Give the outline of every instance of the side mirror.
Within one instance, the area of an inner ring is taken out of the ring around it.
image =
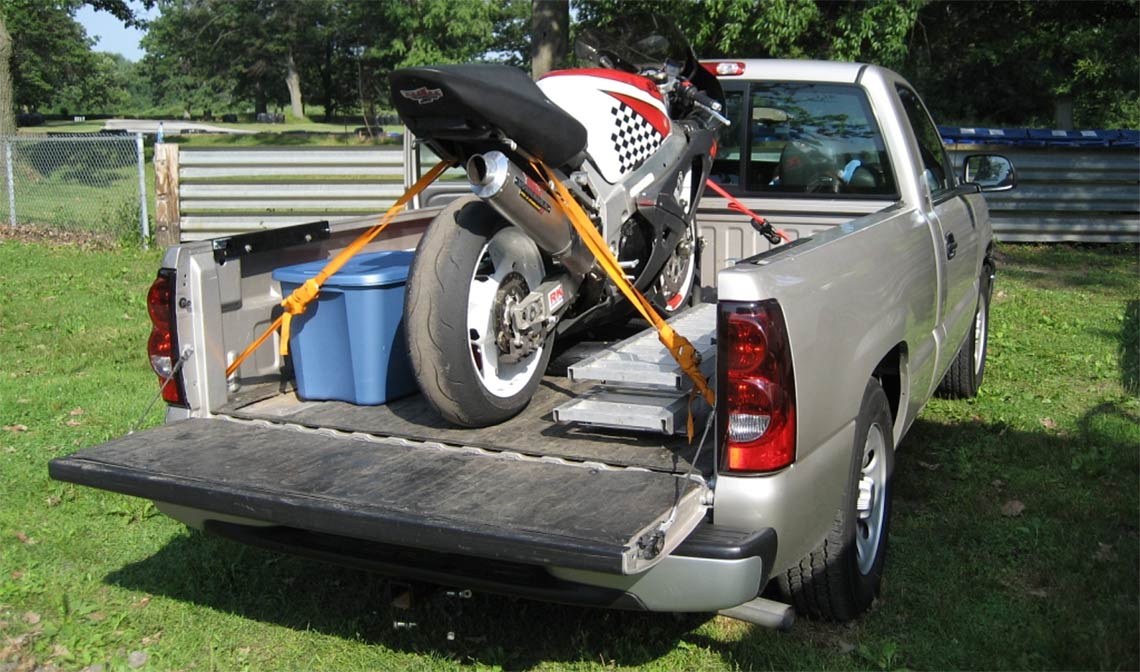
[[[1016,172],[1012,163],[1004,156],[993,154],[971,155],[965,157],[962,166],[962,182],[977,185],[982,192],[1006,191],[1014,188],[1017,183]]]

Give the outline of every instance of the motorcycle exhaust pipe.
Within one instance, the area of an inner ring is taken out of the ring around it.
[[[467,176],[475,194],[490,205],[511,223],[520,228],[535,241],[537,245],[578,276],[583,276],[593,268],[594,258],[575,232],[565,212],[541,183],[528,176],[500,151],[473,155],[466,164]]]

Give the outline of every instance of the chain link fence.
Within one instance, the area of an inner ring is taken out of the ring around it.
[[[58,230],[125,241],[141,241],[145,245],[149,237],[145,165],[142,134],[128,135],[73,135],[13,136],[0,138],[0,170],[3,174],[0,226]]]

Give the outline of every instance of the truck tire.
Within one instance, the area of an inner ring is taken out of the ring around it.
[[[540,285],[545,272],[542,256],[534,242],[517,228],[510,225],[488,205],[472,197],[455,200],[436,217],[422,237],[410,269],[404,307],[404,321],[413,372],[426,399],[448,422],[467,427],[482,427],[505,421],[526,407],[542,379],[551,355],[552,335],[516,361],[503,357],[496,340],[504,320],[495,318],[495,307],[526,294]]]
[[[850,621],[867,610],[879,593],[887,547],[891,506],[891,482],[894,454],[892,417],[887,397],[879,381],[872,378],[866,386],[857,420],[851,472],[842,507],[837,511],[831,531],[818,547],[778,578],[780,590],[800,615],[815,619],[840,622]]]
[[[988,314],[991,297],[993,272],[992,267],[985,265],[979,283],[979,293],[973,326],[936,391],[939,397],[953,399],[972,398],[976,395],[982,383],[985,371],[986,355],[988,339]]]

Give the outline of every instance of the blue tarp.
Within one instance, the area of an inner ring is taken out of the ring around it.
[[[1140,130],[1072,130],[1024,129],[940,126],[939,131],[946,145],[962,144],[1007,145],[1025,147],[1061,146],[1080,147],[1104,147],[1111,146],[1134,147],[1140,146]]]

